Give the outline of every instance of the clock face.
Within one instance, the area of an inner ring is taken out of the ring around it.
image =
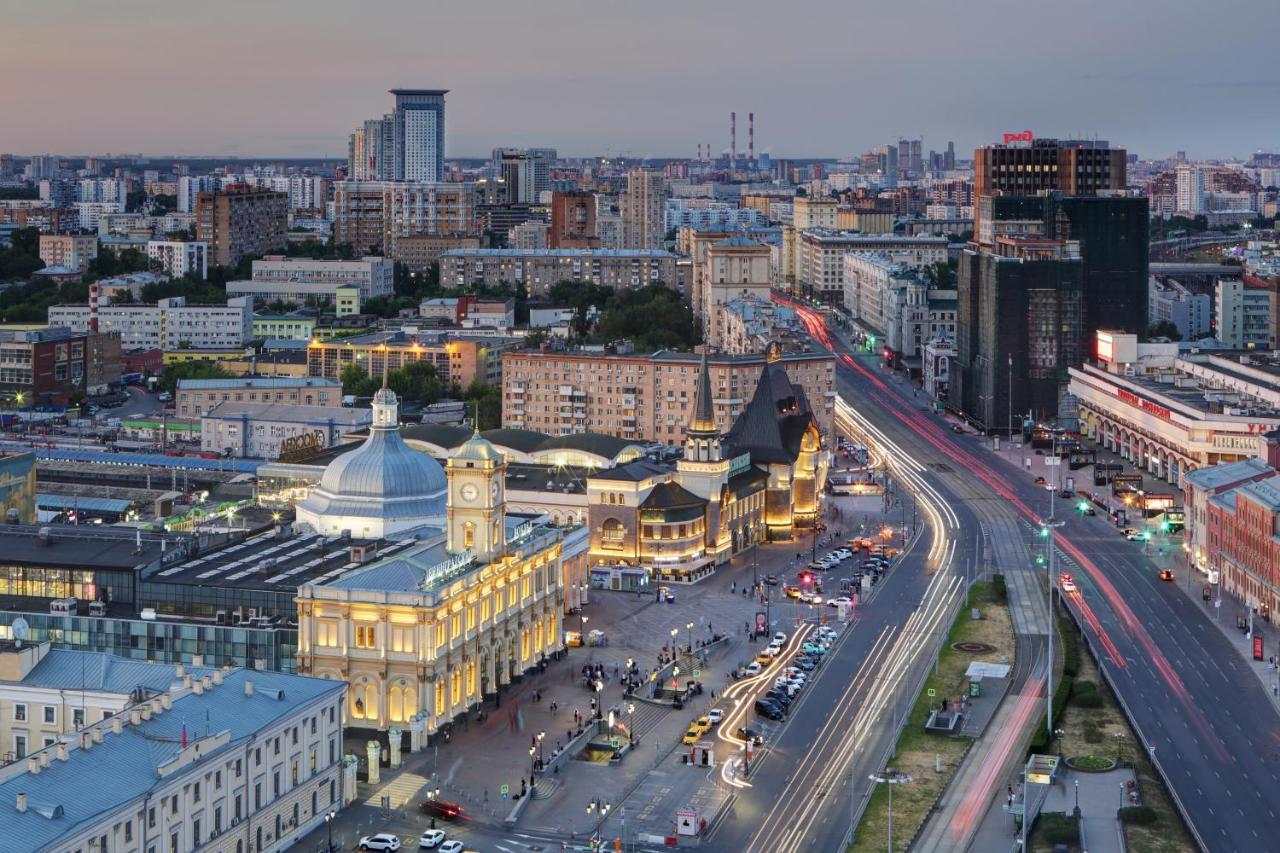
[[[462,498],[467,501],[474,501],[477,497],[479,493],[475,485],[469,483],[462,485],[460,492]]]

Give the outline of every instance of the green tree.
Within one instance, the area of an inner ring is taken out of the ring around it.
[[[342,383],[344,395],[352,395],[358,397],[370,397],[378,390],[380,383],[370,377],[360,365],[354,363],[345,365],[340,374],[339,378]]]
[[[45,263],[39,258],[39,230],[35,228],[22,228],[14,231],[11,236],[11,245],[7,247],[0,247],[0,282],[27,278],[34,272],[44,267]]]
[[[218,362],[206,360],[193,360],[165,366],[160,383],[165,390],[172,394],[176,389],[178,381],[182,379],[209,379],[228,378],[232,375]]]
[[[477,428],[481,430],[493,429],[501,426],[502,399],[501,388],[476,380],[467,388],[465,399],[475,412],[477,420]]]
[[[1165,337],[1173,341],[1182,341],[1182,336],[1176,325],[1171,322],[1166,320],[1152,325],[1148,330],[1148,338],[1161,337]]]

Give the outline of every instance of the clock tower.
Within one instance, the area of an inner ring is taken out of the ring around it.
[[[506,461],[502,454],[477,432],[446,462],[446,474],[448,479],[447,502],[447,548],[452,554],[470,550],[481,562],[492,562],[505,556],[505,485]]]

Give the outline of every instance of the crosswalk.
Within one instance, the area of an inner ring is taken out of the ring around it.
[[[420,775],[408,772],[404,772],[392,780],[382,785],[365,801],[365,805],[381,807],[383,796],[389,797],[389,807],[396,809],[416,800],[418,792],[427,785],[428,779]]]

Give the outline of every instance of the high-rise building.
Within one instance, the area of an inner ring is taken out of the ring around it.
[[[665,190],[662,172],[647,168],[635,168],[627,173],[627,189],[623,197],[622,212],[624,231],[624,248],[635,249],[662,248],[664,244],[665,210]]]
[[[218,266],[234,266],[246,255],[261,255],[285,249],[287,237],[288,196],[283,193],[251,189],[241,185],[229,185],[224,191],[198,193],[196,204],[196,223],[197,239],[208,244],[211,262]]]
[[[596,225],[597,204],[595,194],[587,191],[553,192],[551,208],[551,223],[548,233],[548,248],[599,248],[601,244]]]
[[[1020,138],[1003,144],[995,144],[976,149],[974,156],[974,194],[979,204],[983,196],[1005,195],[1032,196],[1043,191],[1058,191],[1067,196],[1091,196],[1107,190],[1124,190],[1126,183],[1126,153],[1124,149],[1113,149],[1103,140],[1069,140]],[[975,210],[975,232],[982,243],[982,213]]]
[[[445,123],[445,96],[448,90],[440,89],[394,89],[389,91],[395,98],[395,109],[392,115],[393,127],[393,175],[384,176],[379,168],[379,176],[397,180],[435,182],[444,181]]]
[[[1183,214],[1196,215],[1205,212],[1206,185],[1206,169],[1200,164],[1185,164],[1179,166],[1176,171],[1176,213]]]
[[[348,159],[348,178],[355,180],[369,180],[390,179],[394,171],[393,157],[395,124],[392,116],[388,115],[381,118],[367,120],[350,136]]]
[[[196,209],[196,198],[199,193],[217,190],[219,186],[217,179],[212,176],[182,176],[178,178],[177,211],[184,213],[194,213]]]
[[[535,204],[539,202],[541,193],[550,189],[550,168],[557,156],[556,149],[538,148],[520,149],[498,148],[492,151],[494,173],[505,182],[507,189],[507,202],[512,203],[524,203]]]
[[[448,183],[430,183],[395,181],[339,181],[334,183],[334,234],[336,243],[352,245],[360,253],[380,254],[401,260],[399,243],[400,239],[427,236],[472,236],[477,234],[477,184],[470,182]]]
[[[908,179],[919,177],[923,173],[922,139],[900,139],[897,145],[898,152],[897,159],[900,173]]]
[[[699,302],[702,312],[696,319],[701,323],[705,339],[712,348],[723,349],[726,340],[725,327],[720,307],[732,299],[743,297],[756,297],[766,301],[770,298],[771,276],[771,252],[768,246],[740,235],[710,244],[706,249],[703,272],[700,278],[703,290]]]

